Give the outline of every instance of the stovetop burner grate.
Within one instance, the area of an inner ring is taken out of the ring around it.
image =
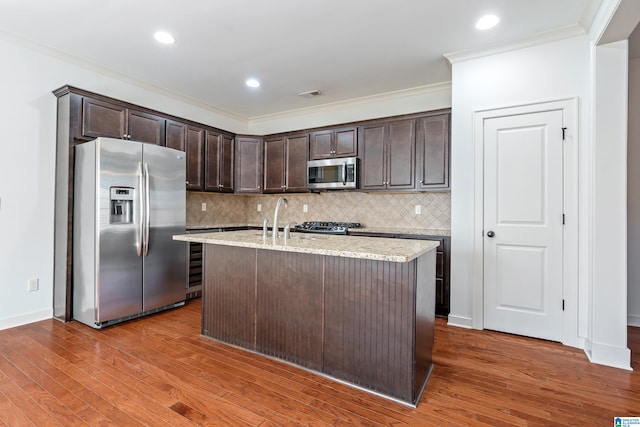
[[[333,234],[347,234],[349,228],[357,228],[362,225],[359,223],[337,222],[308,221],[295,226],[293,231],[298,232]]]

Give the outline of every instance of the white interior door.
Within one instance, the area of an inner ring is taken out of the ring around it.
[[[561,110],[556,110],[486,119],[484,126],[484,328],[562,342],[563,278],[563,143],[562,138],[563,114]]]

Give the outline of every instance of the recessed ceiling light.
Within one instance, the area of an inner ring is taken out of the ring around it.
[[[165,44],[171,44],[175,43],[175,39],[172,35],[167,32],[161,31],[154,33],[154,38],[159,42]]]
[[[497,16],[493,15],[485,15],[478,20],[475,26],[477,30],[484,30],[492,28],[495,26],[499,23],[499,19]]]
[[[249,87],[256,88],[260,86],[261,85],[259,81],[255,79],[249,79],[244,83]]]

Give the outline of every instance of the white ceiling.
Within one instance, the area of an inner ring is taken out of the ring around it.
[[[450,67],[442,54],[461,51],[471,51],[515,43],[539,34],[579,27],[588,28],[602,0],[183,0],[0,0],[0,31],[13,40],[25,40],[45,47],[54,54],[102,68],[125,78],[142,82],[245,118],[250,118],[445,82],[451,79]],[[473,25],[479,17],[490,12],[499,15],[502,21],[493,29],[481,33]],[[159,29],[171,32],[177,40],[173,46],[159,45],[151,36]],[[250,76],[263,82],[259,89],[249,89],[243,83]],[[323,95],[307,99],[297,93],[318,89]]]

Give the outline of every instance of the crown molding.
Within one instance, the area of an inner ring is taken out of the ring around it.
[[[437,92],[448,91],[450,92],[452,87],[451,81],[439,83],[394,91],[336,102],[328,103],[316,106],[284,111],[271,114],[250,117],[249,121],[253,123],[263,122],[290,117],[302,116],[311,114],[350,108],[366,104],[379,103],[386,102],[418,96],[422,96]]]
[[[541,33],[521,39],[509,44],[501,44],[489,45],[479,49],[458,51],[458,52],[447,53],[443,55],[451,64],[464,61],[475,59],[524,48],[574,37],[585,35],[587,31],[580,25],[574,25],[566,26],[556,30]]]

